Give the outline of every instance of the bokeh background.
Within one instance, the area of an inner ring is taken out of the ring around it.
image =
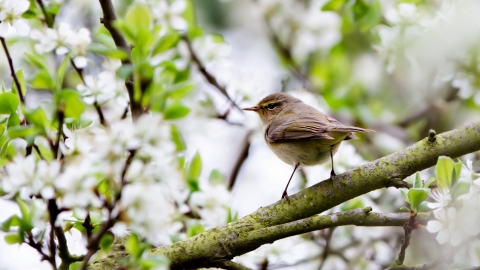
[[[269,93],[284,91],[292,94],[345,124],[374,129],[376,134],[359,135],[360,139],[343,143],[334,159],[336,171],[340,173],[403,148],[425,137],[431,128],[440,133],[480,119],[480,2],[473,0],[358,0],[354,1],[340,0],[256,0],[193,0],[193,10],[198,25],[215,39],[225,41],[220,44],[207,40],[194,44],[205,61],[207,71],[213,74],[240,107],[252,106]],[[200,184],[204,192],[199,200],[211,201],[212,208],[204,207],[204,227],[209,228],[223,224],[226,218],[224,208],[229,207],[241,217],[279,200],[292,168],[278,159],[268,148],[263,140],[263,131],[257,115],[236,109],[193,67],[191,78],[196,88],[186,99],[191,113],[178,123],[187,147],[184,155],[188,161],[198,152],[202,158],[203,167]],[[250,268],[262,269],[383,269],[389,266],[397,255],[403,234],[402,228],[368,228],[347,226],[284,239],[234,259]],[[69,1],[61,1],[61,8],[56,20],[77,27],[85,27],[97,31],[102,14],[97,0]],[[372,192],[327,211],[332,212],[370,206],[377,212],[396,212],[405,204],[398,190],[391,188]],[[32,248],[6,245],[1,237],[0,242],[0,269],[49,269],[48,263],[39,263],[39,255]],[[424,230],[416,230],[406,257],[406,264],[421,264],[434,258],[445,249],[435,241],[435,236]],[[304,168],[296,174],[289,189],[289,195],[329,177],[330,163],[319,166]],[[479,265],[479,243],[458,251],[453,266]],[[11,50],[15,64],[29,72],[23,54],[32,48],[19,36]],[[0,222],[18,210],[15,205],[5,200],[0,200]],[[84,244],[74,232],[68,235],[73,254],[85,252]],[[11,82],[7,60],[0,53],[0,77],[6,85]],[[28,96],[27,105],[35,108],[49,93],[31,90],[36,93]],[[220,187],[208,186],[212,169],[224,176],[226,185]],[[116,0],[114,4],[120,17],[133,2],[147,3],[155,1],[126,1]],[[477,171],[479,153],[468,155]],[[428,169],[421,174],[427,180],[433,173]],[[86,67],[92,74],[101,72],[91,65]],[[17,39],[16,34],[11,32],[10,38]]]

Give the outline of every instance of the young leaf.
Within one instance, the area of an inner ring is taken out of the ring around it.
[[[202,167],[202,161],[200,156],[198,152],[197,152],[192,159],[192,160],[190,163],[188,170],[188,176],[187,174],[188,179],[198,179],[201,173]]]
[[[5,92],[0,94],[0,114],[10,114],[15,113],[18,107],[19,101],[18,97],[14,94],[9,92]]]
[[[191,110],[187,107],[181,104],[177,103],[170,106],[166,109],[164,113],[165,119],[167,119],[168,120],[181,118],[187,115],[190,111]]]
[[[114,238],[112,234],[108,233],[104,235],[103,235],[100,241],[99,245],[102,250],[103,251],[107,253],[108,253],[113,242]]]
[[[401,194],[404,200],[408,203],[410,203],[408,195],[409,189],[405,188],[400,188]]]
[[[417,171],[415,178],[413,186],[415,188],[422,188],[422,184],[423,185],[421,177],[419,173]]]
[[[438,185],[443,189],[445,190],[449,190],[451,186],[452,179],[454,167],[454,161],[449,157],[444,156],[440,156],[438,159],[437,164],[435,170],[437,178]]]
[[[21,238],[19,234],[19,233],[15,233],[17,234],[9,234],[4,237],[6,243],[11,245],[15,244],[19,244],[23,242],[22,236]]]
[[[436,179],[433,177],[431,178],[425,183],[424,188],[429,188],[430,184],[434,182]]]
[[[69,61],[70,61],[70,57],[69,55],[65,55],[57,71],[57,77],[56,92],[61,91],[63,83],[64,78],[65,76]]]
[[[172,139],[176,146],[176,150],[178,151],[182,151],[186,149],[185,141],[184,140],[177,126],[176,125],[172,125],[171,127],[171,131]]]
[[[429,193],[429,189],[419,188],[411,188],[408,193],[409,203],[410,201],[411,208],[413,211],[418,212],[418,208],[423,201],[427,198]]]
[[[127,251],[133,258],[138,259],[142,254],[141,244],[139,239],[137,235],[135,234],[131,234],[128,239],[126,243],[125,247]]]
[[[186,235],[187,235],[187,238],[190,237],[197,235],[205,231],[205,230],[202,224],[198,222],[196,222],[188,227]]]
[[[155,44],[152,49],[151,56],[154,56],[167,50],[175,46],[178,41],[180,37],[177,31],[170,31],[159,39]]]
[[[10,139],[21,138],[25,138],[28,136],[29,136],[33,135],[37,133],[37,129],[35,127],[31,126],[30,126],[16,125],[18,126],[14,126],[7,128],[8,136]]]
[[[19,69],[16,73],[17,78],[20,84],[21,89],[23,96],[25,96],[27,91],[25,80],[23,72],[23,69]]]

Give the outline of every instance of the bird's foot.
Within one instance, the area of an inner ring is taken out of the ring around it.
[[[281,201],[282,200],[285,198],[288,202],[289,198],[289,197],[286,191],[284,191],[282,195]]]
[[[330,176],[330,179],[333,179],[336,175],[335,171],[332,169],[334,168],[332,168]]]

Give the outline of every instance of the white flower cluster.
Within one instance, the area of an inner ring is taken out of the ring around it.
[[[0,0],[0,37],[4,37],[8,32],[12,26],[16,30],[19,35],[28,35],[30,28],[25,19],[21,18],[22,14],[29,9],[30,5],[30,1],[26,0]]]
[[[300,62],[306,61],[309,55],[313,52],[329,49],[341,40],[341,34],[340,30],[341,24],[341,19],[339,15],[333,12],[323,12],[321,9],[325,2],[320,0],[309,1],[306,5],[302,1],[261,0],[259,3],[275,34],[279,37],[282,43],[291,46],[293,56]]]
[[[185,0],[163,1],[165,0],[141,0],[137,2],[148,4],[147,5],[151,8],[153,14],[159,25],[167,25],[176,30],[185,31],[188,27],[188,23],[182,15],[187,7],[187,3]]]
[[[90,33],[88,29],[83,27],[76,30],[71,29],[70,25],[61,22],[55,29],[45,28],[41,30],[36,29],[32,31],[31,38],[37,42],[34,46],[36,51],[41,54],[55,50],[56,54],[62,55],[71,52],[75,65],[79,68],[83,68],[87,65],[86,52],[87,47],[91,42]]]
[[[35,160],[34,154],[27,157],[18,156],[5,167],[0,184],[1,190],[12,196],[19,193],[25,200],[32,196],[45,199],[56,198],[58,206],[83,212],[89,210],[96,211],[104,205],[114,203],[115,194],[123,193],[115,211],[121,211],[122,221],[133,231],[157,244],[169,242],[169,230],[174,221],[175,201],[183,187],[183,181],[176,162],[175,146],[170,138],[170,128],[160,115],[144,115],[134,124],[127,120],[111,124],[110,128],[93,127],[80,130],[68,130],[65,125],[65,133],[68,138],[60,147],[64,157],[62,162],[56,161]],[[101,185],[107,186],[102,192]],[[133,154],[133,158],[127,158]],[[106,195],[107,190],[110,195]]]
[[[440,207],[433,211],[436,220],[429,221],[426,228],[431,233],[438,233],[436,238],[439,244],[449,243],[453,246],[457,246],[465,240],[470,239],[480,233],[480,227],[477,225],[480,224],[480,173],[475,173],[472,167],[472,161],[468,160],[466,165],[463,166],[459,182],[468,188],[468,192],[458,197],[456,204],[450,204],[452,201],[450,191],[445,191],[437,192],[431,197],[439,203],[429,204],[430,207]]]

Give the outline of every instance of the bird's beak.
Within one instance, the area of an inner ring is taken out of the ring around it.
[[[252,106],[254,107],[243,108],[243,110],[252,111],[258,111],[259,109],[259,107],[257,106]]]

